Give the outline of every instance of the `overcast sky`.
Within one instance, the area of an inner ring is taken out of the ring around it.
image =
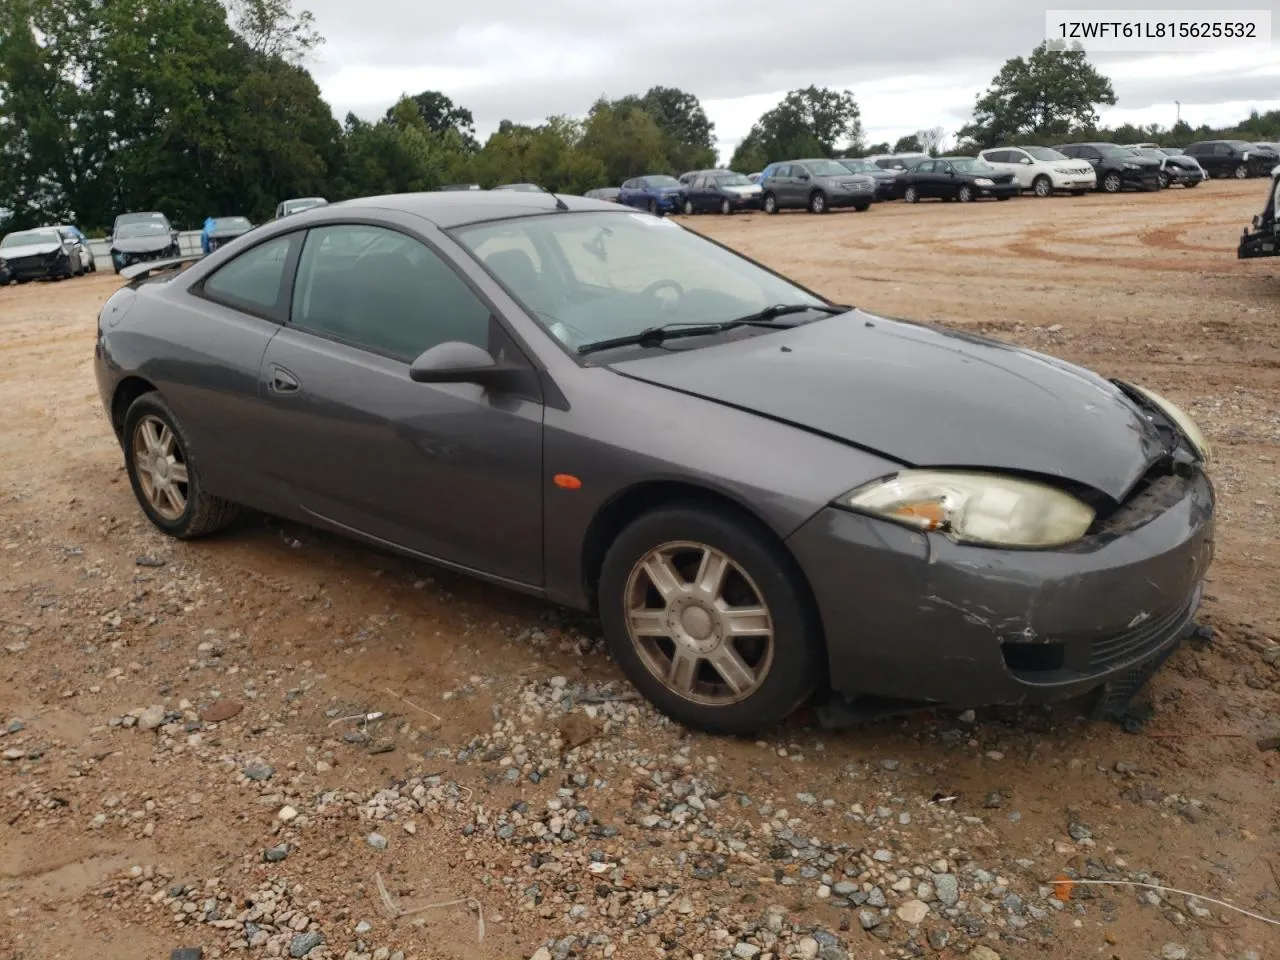
[[[940,126],[952,133],[968,120],[974,100],[1008,57],[1027,54],[1044,38],[1046,6],[1011,0],[912,0],[908,3],[820,0],[795,5],[761,0],[653,0],[613,7],[585,0],[487,0],[481,3],[423,5],[412,0],[294,0],[313,11],[326,42],[310,68],[340,119],[349,111],[370,119],[379,115],[401,94],[436,88],[473,111],[481,140],[503,119],[535,124],[551,114],[583,115],[597,96],[615,97],[661,85],[684,88],[703,100],[725,158],[759,115],[774,105],[787,90],[812,84],[852,90],[860,106],[867,142],[890,141],[921,128]],[[1191,123],[1225,124],[1258,110],[1280,109],[1280,45],[1264,51],[1163,55],[1097,54],[1090,57],[1113,81],[1119,104],[1103,112],[1104,121],[1173,124],[1181,100],[1181,117]],[[1280,30],[1280,0],[1246,0],[1230,6],[1271,11],[1275,29]],[[1166,5],[1142,0],[1118,0],[1110,9],[1164,9]],[[1056,0],[1054,7],[1109,9],[1096,4]]]

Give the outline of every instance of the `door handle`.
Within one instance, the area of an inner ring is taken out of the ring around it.
[[[289,393],[298,391],[300,383],[290,372],[279,366],[273,365],[271,369],[271,379],[269,385],[271,391],[277,393]]]

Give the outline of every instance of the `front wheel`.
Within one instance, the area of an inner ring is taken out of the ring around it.
[[[598,599],[602,627],[612,655],[629,679],[659,710],[689,727],[724,735],[748,735],[778,725],[811,695],[821,678],[821,637],[802,576],[782,549],[747,522],[719,509],[681,503],[642,515],[619,535],[606,556],[601,573]]]
[[[1248,177],[1249,173],[1248,168],[1246,164],[1241,164],[1234,169],[1234,177],[1237,179],[1244,179]]]
[[[820,191],[815,191],[811,196],[809,202],[809,212],[816,214],[825,214],[828,210],[828,205],[826,195]]]
[[[772,193],[765,193],[762,200],[764,212],[771,215],[776,214],[779,212],[776,196]]]
[[[123,432],[126,469],[136,498],[149,520],[164,533],[179,539],[194,539],[223,529],[233,520],[239,509],[233,504],[205,492],[191,454],[190,446],[173,413],[159,395],[153,392],[144,394],[135,400],[126,413]]]
[[[1032,190],[1035,196],[1041,198],[1051,197],[1054,192],[1051,178],[1045,175],[1041,175],[1036,177],[1032,184]]]
[[[1102,188],[1105,192],[1114,194],[1120,192],[1122,185],[1122,177],[1117,173],[1110,173],[1105,175],[1102,181]]]
[[[958,189],[957,198],[962,203],[972,202],[974,199],[974,193],[973,188],[968,185],[963,185]]]

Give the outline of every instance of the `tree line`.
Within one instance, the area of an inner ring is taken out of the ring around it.
[[[716,161],[714,127],[696,96],[674,87],[654,86],[643,94],[597,99],[584,117],[554,116],[535,126],[506,120],[480,144],[471,112],[438,90],[402,97],[375,121],[349,115],[339,124],[305,64],[322,42],[309,12],[296,12],[288,0],[0,0],[0,210],[9,210],[8,229],[68,220],[93,233],[105,229],[120,211],[162,209],[180,226],[195,226],[212,214],[267,219],[282,198],[319,195],[332,199],[433,189],[448,183],[534,182],[558,192],[580,193],[639,175],[712,167]],[[1116,102],[1109,83],[1076,51],[1039,47],[1030,57],[1009,60],[976,105],[973,122],[959,132],[961,149],[974,149],[1023,137],[1044,140],[1077,131],[1128,142],[1155,138],[1174,144],[1224,132],[1199,128],[1096,130],[1096,106]],[[947,134],[940,127],[922,130],[893,144],[866,144],[857,102],[851,92],[812,86],[790,92],[752,126],[729,162],[733,169],[750,173],[777,159],[913,150],[937,152]],[[1280,136],[1280,113],[1252,117],[1235,131],[1254,139]]]

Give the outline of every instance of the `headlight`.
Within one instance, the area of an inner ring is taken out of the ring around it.
[[[991,179],[983,177],[979,177],[974,180],[975,185],[982,186],[992,186],[993,182]]]
[[[1161,411],[1173,423],[1195,450],[1207,466],[1212,460],[1213,455],[1211,445],[1197,424],[1188,414],[1167,398],[1148,389],[1129,384],[1127,385],[1138,392]]]
[[[1122,165],[1125,169],[1136,170],[1140,168],[1138,164],[1134,163],[1126,162]]]
[[[1069,169],[1063,168],[1053,168],[1053,172],[1060,175],[1070,175],[1073,171]]]
[[[918,470],[905,470],[886,480],[881,480],[850,492],[835,502],[839,505],[921,530],[941,532],[961,543],[1008,547],[1052,547],[1070,543],[1084,535],[1094,520],[1095,511],[1081,501],[1051,486],[1000,475],[973,472]]]

